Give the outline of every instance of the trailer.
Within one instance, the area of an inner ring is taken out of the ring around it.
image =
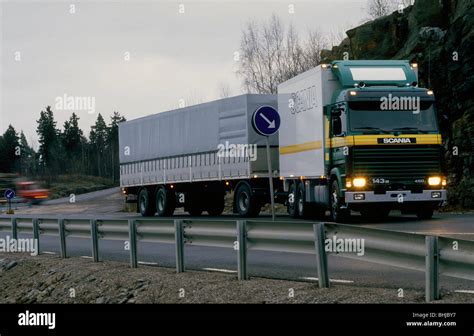
[[[223,212],[225,192],[234,190],[233,210],[243,216],[256,216],[260,211],[262,205],[269,201],[268,182],[265,147],[265,138],[255,132],[251,125],[252,113],[262,106],[277,107],[277,95],[260,95],[246,94],[156,114],[119,124],[120,168],[120,180],[121,186],[129,202],[137,202],[139,212],[144,216],[151,216],[156,213],[160,216],[171,216],[177,207],[181,207],[194,216],[202,214],[205,210],[209,215],[218,215]],[[279,173],[278,136],[270,136],[270,149],[274,178],[278,181]]]

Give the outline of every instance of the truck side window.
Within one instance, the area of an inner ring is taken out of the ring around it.
[[[337,137],[343,135],[342,119],[341,117],[343,110],[343,108],[337,106],[333,106],[331,110],[331,123],[332,135]]]

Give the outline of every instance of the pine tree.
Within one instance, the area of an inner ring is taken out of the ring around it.
[[[120,173],[119,152],[118,123],[126,121],[125,117],[121,116],[119,112],[114,111],[113,116],[111,116],[111,122],[109,126],[108,139],[108,144],[110,149],[109,154],[110,152],[111,176],[114,183],[118,177]]]
[[[18,172],[20,162],[21,148],[19,142],[19,138],[17,133],[13,126],[9,124],[9,126],[5,132],[0,138],[0,172],[11,173]]]
[[[40,146],[38,151],[42,173],[46,173],[51,176],[59,170],[59,163],[61,160],[60,143],[58,137],[59,132],[56,128],[56,123],[50,106],[46,106],[46,111],[41,111],[40,118],[37,122],[38,123],[37,132],[39,139]]]
[[[106,169],[106,161],[104,157],[106,152],[107,146],[107,141],[108,129],[103,117],[99,114],[96,121],[95,125],[91,127],[90,138],[91,145],[94,152],[93,153],[94,160],[96,164],[97,170],[97,175],[104,177]]]
[[[61,136],[62,146],[64,150],[67,163],[67,170],[70,172],[80,172],[81,170],[80,164],[81,160],[82,143],[83,133],[78,124],[79,118],[74,112],[69,119],[64,122],[64,130]]]

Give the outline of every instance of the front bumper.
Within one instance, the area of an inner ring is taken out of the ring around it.
[[[363,191],[345,192],[345,202],[349,204],[383,203],[395,203],[418,202],[444,202],[447,198],[446,190],[423,190],[423,193],[413,193],[410,191],[388,191],[383,194],[376,194],[372,191]],[[438,197],[432,197],[434,196],[440,196]]]

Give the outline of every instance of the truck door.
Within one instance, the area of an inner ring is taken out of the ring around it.
[[[347,133],[346,131],[347,127],[346,109],[344,104],[338,103],[340,104],[335,104],[330,107],[330,115],[331,119],[330,125],[331,151],[331,159],[333,164],[337,161],[343,159],[345,154],[344,151],[346,151],[344,143],[344,140],[343,140]]]

